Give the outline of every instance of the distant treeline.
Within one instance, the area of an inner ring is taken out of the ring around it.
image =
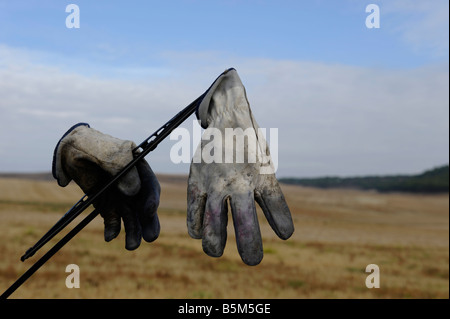
[[[357,177],[344,178],[338,177],[306,178],[281,178],[279,182],[290,184],[321,188],[348,188],[368,190],[376,190],[382,192],[390,192],[395,191],[404,192],[427,193],[432,193],[449,192],[449,164],[426,171],[422,174],[414,175],[373,176]]]

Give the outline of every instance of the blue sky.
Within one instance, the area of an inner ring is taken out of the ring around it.
[[[72,2],[56,1],[2,1],[0,15],[2,26],[0,33],[0,41],[12,46],[42,51],[83,62],[128,66],[156,66],[164,64],[164,53],[168,51],[178,51],[199,52],[210,51],[243,57],[317,61],[367,66],[404,68],[445,61],[448,54],[431,52],[439,48],[428,47],[425,43],[422,48],[414,49],[407,39],[402,39],[403,27],[414,33],[414,19],[419,24],[427,13],[413,10],[408,7],[385,13],[382,2],[380,6],[382,27],[378,29],[367,29],[364,22],[367,15],[364,8],[371,2],[363,1],[134,1],[130,2],[120,1],[75,1],[80,8],[81,28],[68,30],[65,26],[65,6]],[[448,31],[442,28],[442,41]],[[432,0],[428,5],[433,7]]]
[[[448,108],[448,1],[422,1],[408,0],[374,1],[345,0],[340,1],[43,1],[0,1],[0,97],[0,171],[48,171],[54,145],[67,128],[79,121],[89,122],[93,127],[115,136],[140,142],[184,106],[200,95],[225,68],[235,66],[248,90],[250,103],[261,127],[279,127],[279,155],[278,176],[304,176],[415,173],[434,166],[448,163]],[[171,145],[169,140],[150,156],[156,172],[188,173],[189,164],[176,165],[167,160]],[[72,2],[80,7],[80,29],[67,29],[65,6]],[[380,7],[380,29],[367,29],[365,7],[372,2]],[[23,140],[32,140],[30,148],[24,149]]]

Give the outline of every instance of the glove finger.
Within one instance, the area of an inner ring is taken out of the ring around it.
[[[238,251],[244,263],[248,265],[256,265],[260,263],[263,257],[263,253],[262,240],[254,202],[253,193],[249,192],[246,194],[233,194],[230,200],[235,231]]]
[[[137,207],[138,217],[142,230],[142,236],[146,242],[151,242],[157,239],[160,233],[160,225],[157,210],[159,205],[160,193],[160,185],[155,175],[148,164],[144,159],[137,163],[137,167],[141,181],[141,189],[134,201],[140,205]]]
[[[127,198],[123,198],[120,202],[120,207],[119,212],[123,220],[126,234],[125,243],[125,248],[128,250],[133,250],[139,247],[141,242],[142,234],[141,228],[135,211],[130,203],[134,200],[131,196]]]
[[[117,205],[115,203],[117,196],[116,191],[110,190],[100,196],[93,204],[95,208],[99,211],[104,220],[104,238],[106,242],[108,242],[117,237],[120,232],[121,228],[121,221],[120,216],[116,210]]]
[[[294,233],[294,227],[290,211],[280,187],[274,175],[262,175],[263,179],[261,186],[255,192],[255,198],[259,205],[262,209],[269,223],[276,234],[282,239],[287,239]]]
[[[142,234],[142,236],[146,242],[152,242],[158,238],[160,233],[160,224],[159,219],[157,214],[153,214],[155,215],[147,216],[143,217],[142,215],[139,216],[139,220],[141,224]]]
[[[101,212],[101,215],[104,219],[104,238],[106,242],[108,242],[117,237],[120,232],[121,228],[121,222],[119,214],[113,209],[105,213]]]
[[[203,222],[205,209],[207,198],[207,194],[202,190],[201,183],[197,181],[197,173],[194,167],[197,164],[192,164],[188,182],[187,197],[187,224],[188,232],[191,237],[195,239],[202,239]]]
[[[226,229],[228,220],[227,213],[228,210],[226,198],[222,198],[218,196],[209,196],[206,203],[203,224],[202,244],[204,252],[210,256],[215,257],[220,257],[223,253],[225,246],[227,237],[227,233]]]

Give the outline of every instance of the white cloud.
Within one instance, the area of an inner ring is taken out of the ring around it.
[[[88,122],[92,127],[111,135],[139,143],[207,89],[214,79],[227,67],[235,66],[246,88],[253,112],[260,126],[266,128],[279,127],[279,159],[278,176],[354,175],[384,173],[410,173],[448,162],[449,144],[449,127],[448,64],[409,70],[388,70],[298,61],[281,61],[266,59],[254,59],[224,56],[217,52],[166,53],[165,68],[171,76],[149,76],[123,80],[86,76],[40,63],[32,53],[2,46],[0,53],[0,171],[41,171],[50,169],[53,149],[60,137],[69,127],[78,122]],[[190,165],[172,165],[169,157],[170,147],[176,142],[167,140],[148,158],[156,171],[187,173]],[[192,121],[188,120],[184,126],[192,130]]]
[[[74,111],[49,111],[40,109],[20,108],[16,112],[25,116],[32,116],[43,119],[46,118],[53,118],[58,119],[69,118],[80,117],[85,116],[85,113]]]

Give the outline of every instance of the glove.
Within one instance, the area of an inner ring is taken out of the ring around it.
[[[263,257],[262,240],[254,201],[256,200],[263,211],[271,227],[280,238],[287,239],[293,234],[294,226],[289,209],[275,175],[267,145],[252,114],[246,95],[245,89],[235,69],[229,69],[220,75],[205,94],[197,109],[197,117],[205,131],[190,166],[187,197],[188,205],[187,219],[188,233],[192,238],[201,239],[204,252],[213,257],[220,257],[223,253],[227,237],[227,223],[228,203],[231,207],[238,251],[244,263],[251,265],[258,265]],[[242,147],[238,147],[238,140],[244,140],[244,133],[248,137]],[[231,129],[235,132],[235,136],[226,135]]]
[[[68,130],[59,141],[55,149],[53,158],[52,171],[53,176],[61,187],[68,185],[71,180],[75,181],[85,194],[90,194],[99,190],[116,174],[133,159],[133,150],[136,146],[134,142],[117,139],[93,129],[87,123],[79,123]],[[122,218],[126,231],[125,246],[126,250],[134,250],[140,246],[141,238],[148,242],[152,242],[159,236],[160,226],[157,211],[159,205],[160,185],[155,175],[146,161],[142,159],[126,174],[118,180],[116,184],[102,194],[93,204],[104,219],[104,239],[108,242],[115,238],[120,232]]]

